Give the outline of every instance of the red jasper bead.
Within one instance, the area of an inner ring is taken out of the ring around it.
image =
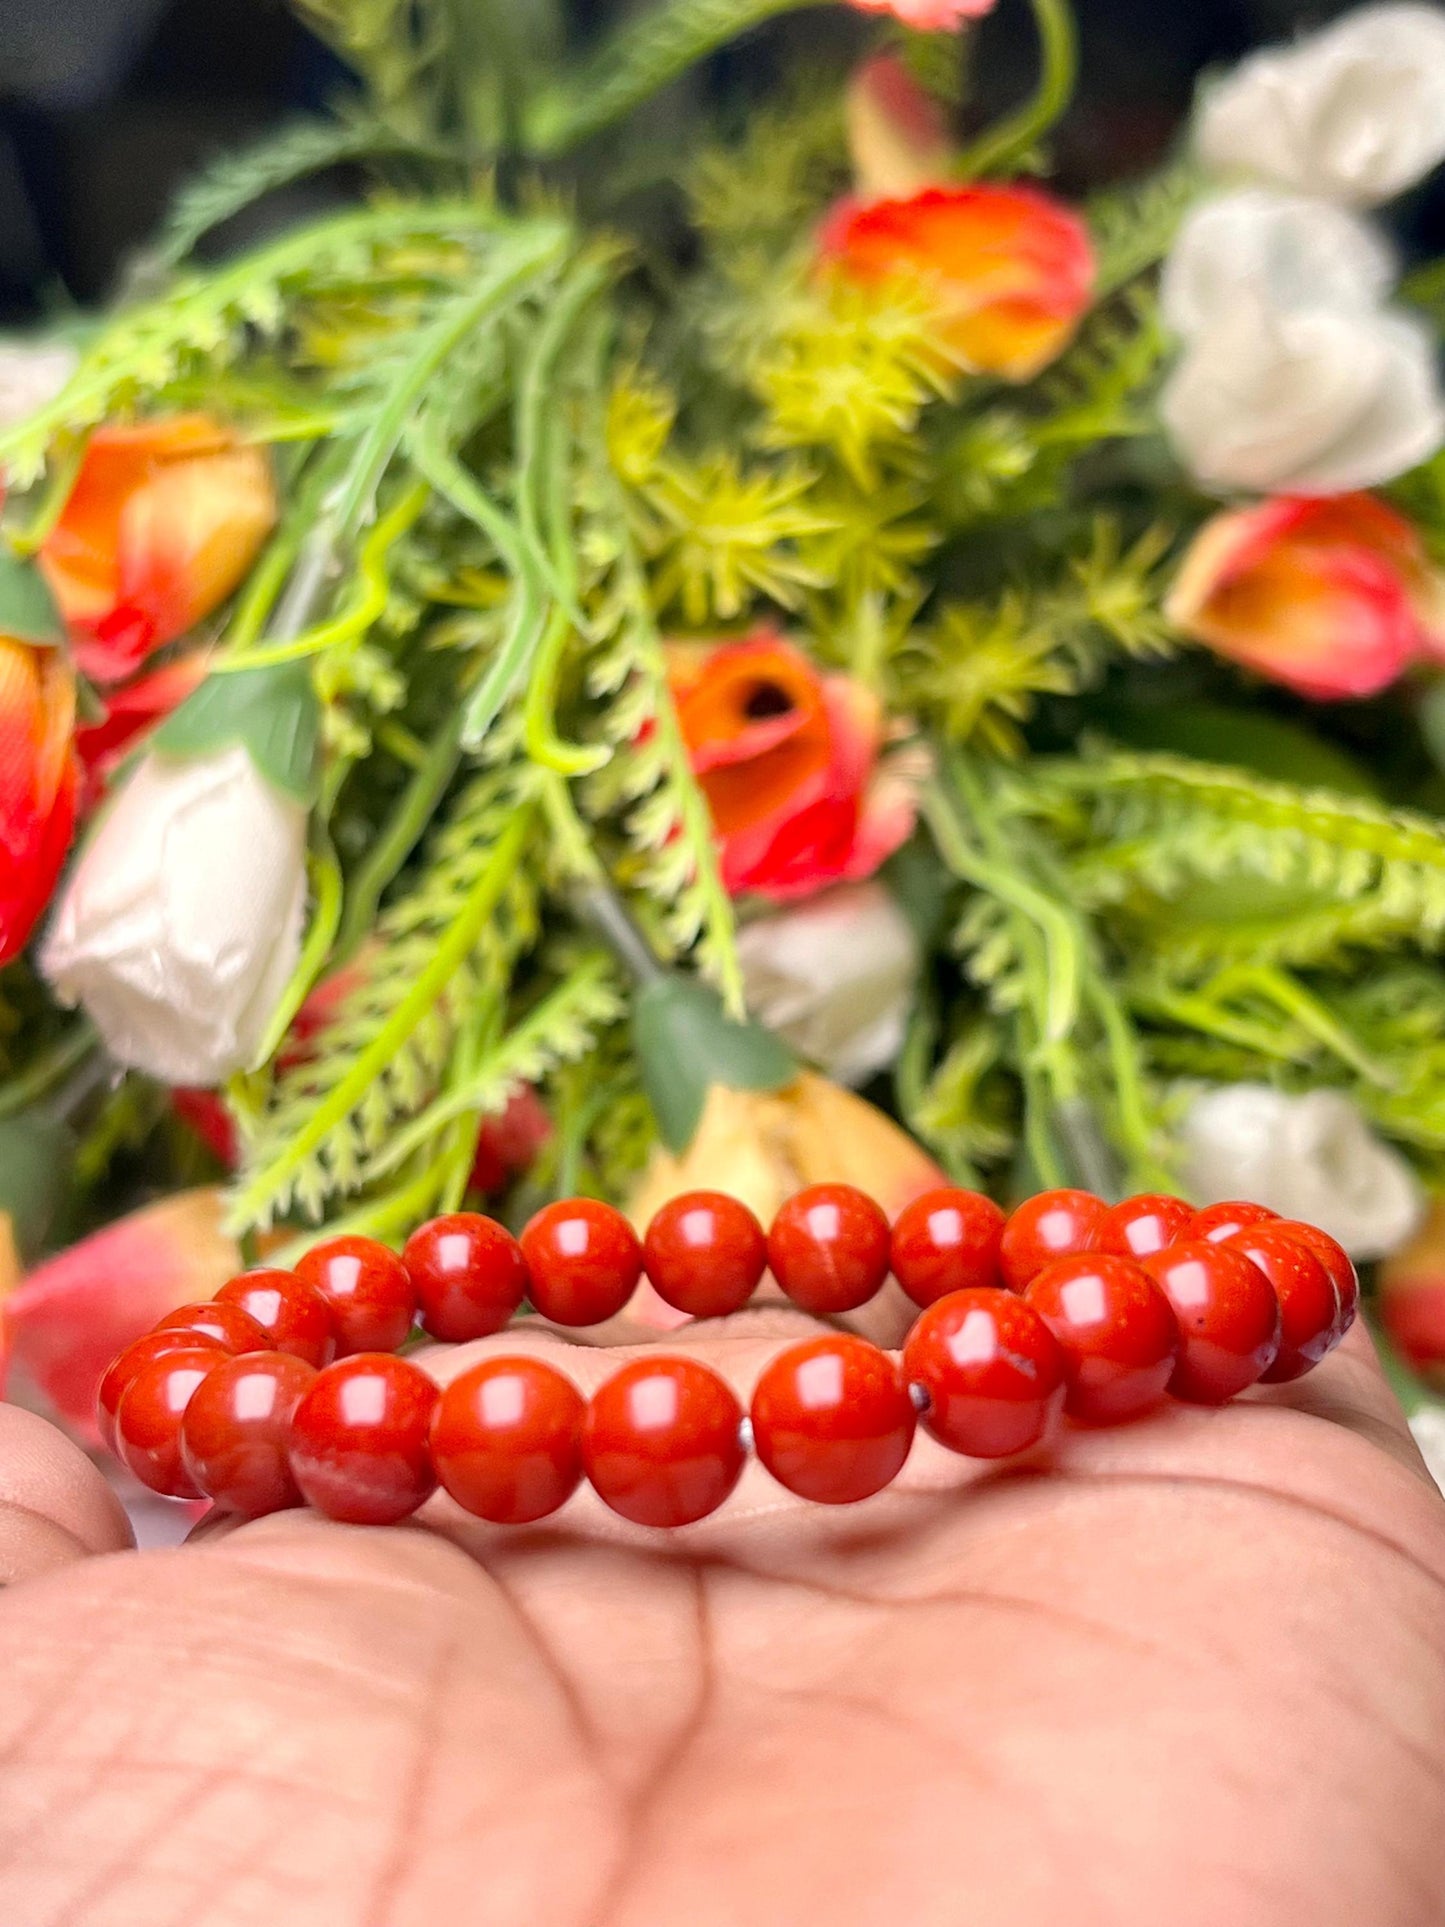
[[[1265,1274],[1278,1300],[1281,1320],[1281,1338],[1275,1362],[1262,1374],[1262,1383],[1291,1382],[1317,1365],[1337,1341],[1341,1309],[1336,1287],[1322,1262],[1278,1221],[1250,1225],[1229,1237],[1227,1247],[1241,1252]]]
[[[1093,1250],[1108,1208],[1101,1199],[1080,1190],[1060,1189],[1038,1194],[1019,1205],[1009,1217],[1003,1231],[1000,1246],[1000,1266],[1004,1285],[1020,1293],[1040,1272],[1059,1259]]]
[[[787,1348],[763,1372],[752,1399],[751,1414],[756,1450],[761,1461],[780,1484],[805,1499],[826,1504],[849,1504],[872,1496],[893,1481],[907,1459],[917,1421],[905,1379],[893,1358],[855,1335],[830,1334]]]
[[[698,1362],[678,1355],[639,1359],[624,1367],[594,1393],[584,1415],[582,1437],[583,1468],[597,1493],[611,1509],[640,1526],[677,1527],[707,1516],[723,1503],[741,1475],[745,1455],[741,1437],[742,1407],[724,1380]]]
[[[367,1353],[340,1360],[319,1373],[296,1407],[291,1423],[290,1462],[292,1475],[307,1504],[336,1521],[372,1525],[394,1524],[414,1512],[432,1492],[436,1482],[428,1447],[429,1428],[439,1393],[433,1381],[412,1362],[387,1354]]]
[[[215,1343],[201,1342],[154,1358],[140,1367],[123,1391],[115,1414],[116,1455],[143,1485],[166,1497],[195,1500],[203,1495],[185,1470],[181,1452],[181,1427],[189,1401],[207,1376],[227,1358]]]
[[[818,1316],[855,1310],[875,1296],[889,1274],[890,1232],[887,1218],[877,1203],[849,1184],[831,1183],[809,1186],[786,1201],[775,1216],[767,1238],[768,1264],[778,1285],[795,1304]]]
[[[502,1225],[481,1214],[460,1212],[439,1217],[419,1227],[407,1241],[401,1256],[419,1304],[422,1324],[431,1337],[447,1342],[468,1342],[503,1330],[528,1293],[528,1272],[519,1244]]]
[[[347,1234],[321,1242],[297,1262],[295,1274],[319,1293],[327,1305],[335,1329],[337,1357],[396,1350],[411,1333],[416,1310],[416,1297],[408,1272],[397,1254],[373,1239]]]
[[[581,1394],[560,1372],[535,1359],[520,1356],[488,1358],[444,1388],[431,1422],[431,1453],[438,1478],[451,1497],[469,1513],[497,1524],[525,1524],[550,1515],[564,1503],[580,1481],[582,1470],[580,1432],[585,1405]]]
[[[1134,1259],[1139,1262],[1181,1240],[1196,1214],[1193,1207],[1183,1199],[1167,1194],[1144,1194],[1127,1199],[1109,1209],[1101,1222],[1095,1248],[1102,1252]]]
[[[695,1318],[721,1317],[740,1309],[752,1296],[767,1265],[767,1243],[761,1224],[743,1202],[719,1192],[697,1191],[674,1198],[663,1205],[651,1219],[643,1243],[643,1264],[648,1279],[663,1301]]]
[[[906,1379],[927,1391],[929,1403],[921,1421],[928,1432],[952,1451],[982,1459],[1000,1459],[1026,1450],[1044,1440],[1063,1410],[1066,1380],[1066,1355],[1040,1314],[1025,1300],[999,1287],[959,1291],[935,1302],[917,1320],[904,1345],[903,1362]]]
[[[166,1314],[154,1327],[154,1331],[179,1330],[210,1339],[232,1354],[267,1349],[270,1343],[266,1330],[240,1306],[217,1299],[183,1305]]]
[[[221,1508],[255,1518],[302,1503],[288,1464],[289,1427],[295,1408],[316,1376],[315,1368],[298,1355],[277,1350],[226,1359],[203,1380],[187,1406],[181,1428],[181,1459],[194,1485]]]
[[[907,1206],[893,1225],[891,1245],[892,1272],[915,1304],[926,1307],[948,1294],[969,1288],[997,1286],[999,1279],[999,1248],[1006,1220],[1002,1209],[988,1197],[965,1189],[947,1188],[930,1192]]]
[[[329,1362],[335,1346],[331,1314],[321,1294],[291,1271],[269,1268],[245,1273],[227,1282],[217,1295],[217,1302],[231,1303],[247,1313],[265,1332],[270,1348],[296,1356],[317,1369]]]
[[[1163,1290],[1175,1313],[1181,1336],[1180,1356],[1168,1388],[1176,1398],[1202,1403],[1223,1403],[1259,1380],[1274,1361],[1280,1344],[1280,1312],[1270,1280],[1239,1250],[1207,1240],[1193,1240],[1156,1253],[1144,1260],[1144,1268]]]
[[[1342,1339],[1354,1322],[1359,1307],[1360,1289],[1357,1271],[1345,1248],[1329,1234],[1318,1227],[1294,1220],[1279,1220],[1278,1227],[1311,1252],[1324,1267],[1336,1290],[1341,1307],[1334,1343]]]
[[[167,1329],[150,1333],[135,1341],[114,1359],[102,1377],[97,1396],[96,1422],[102,1443],[113,1455],[118,1452],[115,1422],[120,1399],[137,1373],[155,1359],[200,1347],[211,1347],[221,1359],[231,1354],[217,1341],[187,1330]]]
[[[530,1299],[537,1312],[563,1326],[581,1327],[599,1323],[619,1313],[630,1299],[642,1274],[642,1246],[626,1219],[612,1207],[592,1199],[576,1198],[547,1205],[532,1218],[521,1234],[521,1248],[530,1276]]]
[[[1094,1422],[1119,1422],[1145,1412],[1161,1401],[1174,1369],[1180,1345],[1179,1328],[1167,1299],[1151,1278],[1135,1262],[1107,1254],[1080,1254],[1055,1262],[1033,1279],[1024,1296],[1048,1325],[1066,1355],[1066,1410],[1075,1417]]]
[[[1195,1241],[1203,1239],[1213,1242],[1222,1242],[1244,1227],[1276,1220],[1280,1215],[1267,1206],[1240,1200],[1225,1200],[1208,1206],[1197,1212],[1183,1231],[1180,1241]]]

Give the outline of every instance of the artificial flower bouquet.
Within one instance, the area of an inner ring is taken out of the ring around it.
[[[120,304],[78,342],[6,350],[0,613],[0,1174],[8,1343],[61,1410],[83,1423],[104,1360],[175,1302],[209,1294],[246,1256],[288,1260],[338,1227],[390,1240],[470,1197],[509,1218],[579,1189],[649,1212],[699,1181],[770,1209],[803,1182],[855,1177],[893,1213],[945,1176],[1012,1196],[1034,1185],[1246,1194],[1327,1227],[1367,1260],[1404,1246],[1445,1173],[1445,403],[1437,367],[1445,275],[1400,260],[1388,212],[1445,158],[1445,10],[1375,5],[1205,83],[1193,126],[1158,177],[1070,202],[1048,186],[1049,136],[1073,89],[1076,29],[1066,0],[1031,0],[1041,66],[1036,93],[999,124],[980,126],[966,87],[970,39],[993,0],[852,0],[833,40],[790,40],[791,0],[654,0],[586,42],[550,0],[305,0],[301,10],[356,76],[332,120],[292,124],[192,184]],[[698,65],[743,34],[780,78],[708,110]],[[1421,1296],[1445,1269],[1396,1261],[1417,1359],[1437,1342]],[[272,196],[306,176],[325,212],[278,228]],[[684,137],[660,100],[692,85]]]

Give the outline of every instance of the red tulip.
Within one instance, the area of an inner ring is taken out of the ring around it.
[[[867,282],[908,281],[930,289],[939,302],[942,332],[966,369],[1015,381],[1029,380],[1056,359],[1072,338],[1091,301],[1097,267],[1087,229],[1076,214],[1037,188],[985,185],[935,186],[901,199],[841,203],[825,223],[819,242],[822,261],[850,278]]]
[[[984,17],[992,11],[997,0],[849,0],[860,11],[890,14],[915,31],[928,32],[942,32],[953,31],[967,21]]]
[[[73,834],[76,809],[76,768],[70,745],[75,701],[74,678],[61,652],[0,636],[0,965],[19,953],[50,899]]]

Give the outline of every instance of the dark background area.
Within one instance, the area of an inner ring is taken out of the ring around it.
[[[342,71],[278,0],[0,0],[0,325],[21,325],[60,307],[99,300],[112,288],[127,255],[153,228],[177,185],[199,161],[254,134],[284,113],[320,109],[345,80]],[[1148,170],[1175,137],[1201,70],[1348,10],[1348,5],[1287,0],[1080,0],[1084,82],[1057,147],[1064,184],[1078,188]],[[980,112],[1003,106],[1028,87],[1034,54],[1028,10],[1020,0],[999,0],[998,12],[978,30],[977,88]],[[755,38],[718,63],[713,84],[732,87],[770,57]],[[1406,209],[1404,220],[1421,240],[1445,230],[1437,195]],[[793,25],[792,33],[854,32],[859,25],[836,10]],[[612,8],[608,0],[575,9],[584,30]]]

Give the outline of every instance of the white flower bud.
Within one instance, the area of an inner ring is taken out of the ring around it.
[[[306,806],[276,789],[260,774],[244,746],[234,744],[210,756],[179,761],[154,752],[143,760],[102,818],[68,878],[40,954],[41,969],[63,1002],[82,1004],[118,1061],[174,1084],[211,1085],[250,1062],[299,957],[305,902]]]
[[[1421,1187],[1409,1163],[1373,1132],[1355,1103],[1341,1093],[1321,1090],[1294,1097],[1264,1085],[1242,1084],[1209,1090],[1190,1105],[1182,1130],[1187,1192],[1200,1206],[1233,1198],[1263,1203],[1285,1216],[1319,1226],[1339,1241],[1355,1260],[1370,1260],[1393,1253],[1418,1227],[1425,1207]]]

